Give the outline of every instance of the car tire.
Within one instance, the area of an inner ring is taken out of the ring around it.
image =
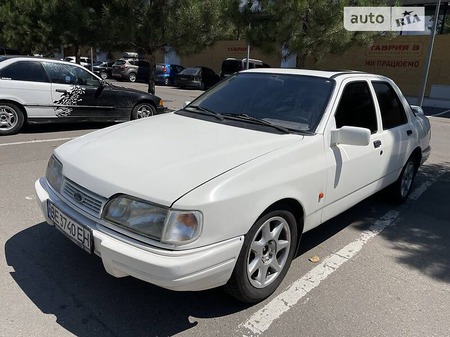
[[[402,203],[406,201],[411,191],[415,176],[417,172],[417,161],[415,157],[411,156],[407,161],[403,168],[399,177],[396,182],[388,187],[388,194],[391,201],[397,204]]]
[[[0,135],[10,135],[18,133],[22,127],[25,121],[25,117],[24,114],[18,106],[12,103],[4,102],[0,102]]]
[[[100,77],[104,80],[105,80],[109,77],[108,76],[107,72],[102,72],[104,71],[100,72]]]
[[[135,72],[134,74],[133,72],[128,75],[128,80],[131,82],[136,82],[137,77]]]
[[[135,105],[132,111],[131,116],[131,120],[139,119],[148,117],[152,116],[156,114],[156,108],[150,103],[137,103],[139,104]]]
[[[297,237],[297,223],[295,218],[291,212],[284,210],[276,210],[268,213],[259,218],[251,228],[245,237],[244,243],[234,269],[232,276],[224,288],[227,293],[240,301],[248,303],[253,303],[261,301],[270,296],[277,288],[284,278],[289,268],[295,252]]]

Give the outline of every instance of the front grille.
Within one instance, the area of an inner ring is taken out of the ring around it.
[[[62,192],[63,196],[69,200],[73,205],[98,218],[100,218],[102,209],[107,199],[98,195],[79,185],[65,178],[63,185]]]

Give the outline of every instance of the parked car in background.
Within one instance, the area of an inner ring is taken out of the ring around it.
[[[181,291],[196,291],[222,286],[232,295],[244,302],[258,302],[270,296],[282,282],[299,247],[301,235],[384,188],[389,189],[389,196],[399,202],[406,201],[418,169],[430,155],[430,123],[419,107],[411,107],[394,82],[383,76],[350,71],[332,72],[291,69],[251,69],[228,77],[179,111],[97,131],[63,144],[53,151],[45,176],[35,182],[38,203],[47,221],[83,249],[100,257],[107,272],[117,277],[132,276],[165,288]]]
[[[102,61],[98,61],[93,63],[93,72],[101,78],[104,79],[112,78],[112,65],[115,63],[113,62]]]
[[[175,79],[177,74],[184,70],[184,67],[180,66],[181,65],[172,64],[158,63],[156,66],[155,75],[156,73],[156,78],[155,80],[157,84],[170,85],[174,85],[175,83]]]
[[[228,58],[222,62],[221,68],[220,77],[223,78],[240,71],[247,69],[247,58],[241,59],[232,58]],[[260,68],[270,68],[269,65],[264,63],[260,60],[254,59],[249,59],[249,69]]]
[[[142,81],[148,81],[150,74],[150,64],[147,60],[132,58],[121,58],[114,63],[112,67],[112,77],[118,80],[127,80],[131,82]]]
[[[63,61],[41,58],[18,56],[14,57],[0,56],[0,135],[7,135],[19,132],[24,124],[50,123],[61,122],[121,122],[149,116],[166,111],[162,100],[158,97],[141,91],[119,87],[110,84],[80,65]]]
[[[0,55],[22,55],[18,50],[5,47],[0,47]]]
[[[192,87],[204,90],[214,85],[220,81],[220,77],[211,69],[206,67],[200,66],[195,67],[190,67],[183,70],[176,76],[175,81],[175,85],[181,88]]]
[[[80,59],[80,65],[87,67],[91,65],[92,61],[91,62],[91,58],[83,56],[81,56]],[[68,56],[64,58],[64,61],[69,62],[76,63],[76,56]]]

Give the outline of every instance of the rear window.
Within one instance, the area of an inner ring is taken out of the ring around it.
[[[184,69],[181,73],[180,71],[180,74],[187,75],[196,75],[200,73],[201,69],[202,68],[188,68]]]
[[[242,62],[238,60],[225,60],[224,62],[223,60],[221,71],[222,69],[222,74],[232,74],[241,70],[242,70],[241,67]]]

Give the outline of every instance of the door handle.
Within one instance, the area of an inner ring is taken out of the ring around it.
[[[55,91],[59,93],[67,93],[67,90],[61,89],[56,89]]]
[[[412,130],[407,130],[406,132],[408,136],[412,135],[413,131],[412,133]]]
[[[376,148],[380,147],[382,143],[381,140],[375,140],[373,143],[374,147]]]

